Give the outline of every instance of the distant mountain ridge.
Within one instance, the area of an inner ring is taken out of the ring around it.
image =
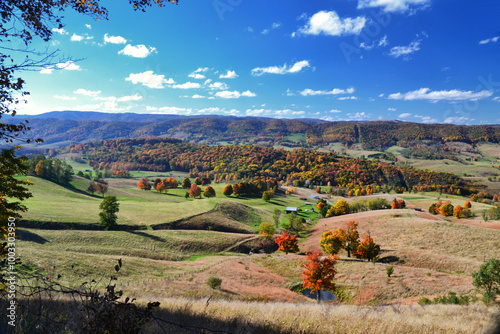
[[[63,111],[55,111],[34,115],[18,115],[19,118],[30,119],[52,118],[60,120],[72,120],[81,121],[85,120],[94,121],[104,121],[108,122],[112,121],[129,122],[155,122],[179,119],[184,119],[205,118],[207,117],[232,119],[236,120],[241,119],[269,119],[271,118],[259,117],[246,117],[228,116],[214,115],[192,116],[169,114],[125,113],[110,113],[90,111],[78,111],[67,110]],[[324,123],[328,121],[318,119],[301,119],[307,123]]]
[[[114,114],[94,112],[63,111],[25,117],[21,115],[6,120],[13,123],[28,119],[31,127],[30,136],[43,139],[46,146],[55,147],[84,142],[123,138],[168,137],[203,144],[259,144],[267,146],[280,145],[291,147],[315,147],[327,145],[333,142],[339,142],[346,145],[360,143],[367,150],[382,150],[391,146],[411,147],[422,141],[439,144],[450,141],[464,142],[473,144],[479,142],[500,142],[500,125],[478,125],[472,126],[445,124],[427,124],[396,121],[352,121],[332,122],[310,119],[280,119],[257,117],[244,117],[213,115],[193,116],[125,113],[121,114]]]

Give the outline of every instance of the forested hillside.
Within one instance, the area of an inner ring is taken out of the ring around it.
[[[290,184],[296,181],[308,181],[314,184],[353,188],[357,185],[388,185],[394,188],[419,189],[432,186],[434,190],[441,187],[459,189],[464,194],[474,191],[467,186],[461,178],[449,173],[417,170],[409,167],[401,167],[377,161],[342,157],[332,153],[326,153],[305,149],[286,150],[254,145],[238,145],[218,146],[200,145],[167,138],[145,138],[141,139],[119,139],[73,145],[68,148],[72,153],[80,153],[95,170],[120,170],[179,171],[190,172],[192,176],[208,177],[216,181],[261,178],[273,178]]]
[[[121,118],[91,114],[87,119],[81,114],[67,116],[74,119],[65,119],[65,113],[48,115],[59,118],[31,118],[30,123],[32,136],[43,138],[46,144],[69,142],[77,143],[94,140],[147,137],[159,136],[177,138],[197,143],[212,144],[223,142],[242,144],[282,145],[292,147],[313,147],[338,142],[349,145],[359,142],[366,149],[383,149],[395,145],[406,147],[413,145],[415,141],[428,140],[435,144],[453,141],[459,141],[473,144],[480,142],[500,143],[500,125],[465,126],[445,124],[426,124],[391,121],[347,122],[326,122],[319,120],[297,120],[262,118],[241,118],[226,116],[184,117],[162,117],[151,115],[129,114]]]

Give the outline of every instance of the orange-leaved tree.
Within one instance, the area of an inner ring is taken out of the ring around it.
[[[369,234],[366,234],[361,242],[357,248],[356,252],[354,254],[356,257],[361,258],[368,259],[366,260],[370,261],[377,256],[380,252],[380,245],[374,243],[373,238],[371,238]]]
[[[284,231],[281,236],[278,236],[275,240],[276,244],[279,246],[278,251],[284,251],[286,255],[290,252],[291,253],[295,253],[299,251],[298,245],[297,236]]]
[[[333,281],[337,272],[334,266],[338,260],[338,256],[334,255],[323,256],[322,252],[316,251],[308,251],[306,254],[306,262],[302,262],[301,266],[304,270],[301,275],[303,280],[303,287],[307,288],[316,293],[318,303],[320,303],[321,294],[321,290],[324,289],[331,291],[335,291],[335,285]]]
[[[454,208],[453,215],[454,217],[459,218],[463,217],[462,212],[463,210],[461,206],[459,205],[458,205]]]
[[[470,201],[466,201],[464,204],[464,208],[466,208],[470,209],[471,207],[471,202]]]
[[[137,184],[138,189],[148,191],[146,190],[151,190],[152,185],[151,184],[147,178],[142,178],[144,179],[140,179]]]
[[[351,251],[354,252],[356,251],[359,245],[359,234],[357,229],[358,225],[359,224],[353,221],[350,221],[345,224],[345,243],[344,248],[347,252],[349,258],[351,255]]]
[[[233,192],[233,188],[231,184],[227,185],[226,185],[223,191],[223,194],[226,196],[231,196],[231,195]]]
[[[160,183],[157,183],[156,189],[160,194],[164,192],[165,190],[166,192],[166,188],[164,183],[162,182],[158,182]]]

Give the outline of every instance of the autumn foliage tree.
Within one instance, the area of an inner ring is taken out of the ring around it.
[[[310,251],[306,253],[306,262],[302,262],[301,267],[305,268],[302,273],[303,287],[311,290],[311,292],[315,292],[317,297],[317,302],[320,303],[321,297],[321,290],[323,289],[331,291],[334,291],[336,287],[333,281],[337,272],[334,266],[338,260],[338,256],[334,255],[324,256],[320,251]]]
[[[404,200],[402,199],[394,199],[392,203],[391,204],[391,209],[401,209],[406,207],[406,204]]]
[[[320,241],[320,245],[322,249],[325,253],[333,255],[338,253],[341,249],[346,250],[349,258],[351,256],[351,252],[355,252],[359,245],[359,234],[357,230],[358,224],[353,221],[351,221],[345,224],[345,228],[340,228],[329,231],[324,232],[322,236]]]
[[[152,186],[148,179],[146,178],[142,178],[144,179],[140,179],[137,184],[138,189],[147,191],[151,190]]]
[[[99,182],[97,182],[96,185],[96,191],[102,194],[103,198],[104,196],[104,195],[108,190],[108,186],[106,184]]]
[[[471,202],[470,201],[466,201],[464,204],[464,208],[466,208],[470,209],[471,207]]]
[[[235,196],[239,196],[240,194],[240,188],[239,184],[235,184],[232,186],[233,192],[233,193]]]
[[[359,245],[359,233],[357,229],[358,225],[359,224],[353,221],[350,221],[345,224],[345,241],[344,248],[347,252],[349,257],[351,256],[351,252],[355,252],[357,249]]]
[[[297,253],[299,250],[297,236],[284,231],[283,231],[282,235],[277,237],[275,240],[276,244],[279,246],[278,251],[283,251],[286,255],[289,253]]]
[[[203,194],[203,196],[207,198],[214,197],[216,196],[216,193],[213,187],[209,186],[207,186],[204,191]]]
[[[348,203],[344,200],[343,199],[339,199],[333,206],[333,207],[335,211],[335,215],[344,215],[349,213],[349,207]]]
[[[356,252],[354,254],[356,257],[366,259],[370,261],[377,256],[380,252],[380,245],[374,243],[373,238],[371,238],[369,234],[366,234],[361,242],[357,248]]]
[[[191,186],[189,195],[193,198],[200,197],[201,197],[201,188],[195,183],[194,182]]]
[[[191,182],[189,178],[185,178],[182,182],[182,187],[186,189],[191,187]]]
[[[459,218],[463,217],[462,213],[463,209],[460,205],[458,205],[454,208],[453,213],[453,215],[454,217]]]
[[[448,201],[445,201],[439,208],[439,213],[444,216],[452,216],[454,211],[454,208],[452,204]]]
[[[156,189],[160,194],[166,191],[167,190],[164,183],[162,182],[158,182],[156,186]]]
[[[231,184],[229,184],[225,186],[223,192],[224,195],[229,197],[230,196],[231,196],[233,192],[233,188]]]
[[[260,235],[264,237],[265,238],[271,239],[276,229],[272,224],[266,222],[262,222],[259,226],[258,230]]]
[[[343,228],[339,228],[331,231],[327,231],[322,234],[320,242],[320,246],[323,251],[328,254],[333,255],[338,254],[344,246],[345,242],[345,234]]]

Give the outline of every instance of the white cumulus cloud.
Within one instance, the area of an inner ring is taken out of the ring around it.
[[[131,81],[134,85],[139,83],[145,86],[151,88],[160,89],[164,88],[164,84],[174,84],[175,82],[172,78],[166,79],[164,75],[153,74],[153,71],[146,71],[141,73],[132,73],[124,80]]]
[[[321,34],[331,36],[358,35],[366,25],[366,17],[346,18],[342,19],[335,11],[321,11],[311,16],[304,27],[300,28],[298,32],[307,35],[319,35]]]
[[[183,89],[190,89],[199,88],[202,86],[199,83],[187,82],[186,83],[173,85],[172,88]]]
[[[52,32],[53,32],[63,35],[65,35],[69,33],[63,28],[52,28]]]
[[[288,66],[286,63],[282,66],[258,67],[251,70],[251,74],[255,76],[259,76],[265,74],[279,74],[296,73],[300,71],[305,68],[310,67],[310,63],[306,59],[301,61],[295,62],[292,66]]]
[[[74,33],[71,37],[71,41],[82,41],[84,38],[84,36],[75,34]]]
[[[152,47],[148,47],[142,44],[134,46],[130,45],[132,44],[127,44],[124,49],[120,50],[117,54],[125,54],[123,55],[131,56],[137,58],[144,58],[148,57],[148,56],[153,53],[157,53],[156,48]]]
[[[226,70],[228,71],[224,74],[222,74],[218,77],[220,78],[227,79],[233,79],[238,77],[238,76],[235,71]]]
[[[108,36],[107,32],[104,36],[104,43],[119,44],[125,44],[127,41],[124,37],[120,36]]]

